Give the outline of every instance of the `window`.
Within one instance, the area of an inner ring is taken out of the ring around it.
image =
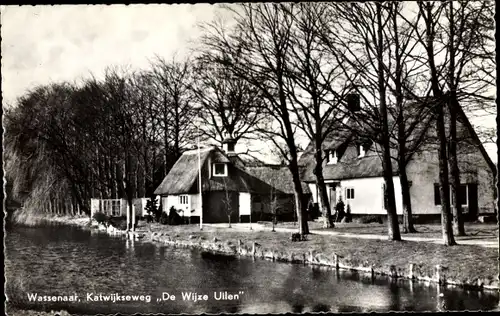
[[[216,176],[227,176],[227,165],[224,163],[214,163],[213,168],[213,175]]]
[[[231,142],[227,143],[227,151],[230,152],[234,152],[235,150],[235,144]]]
[[[468,193],[467,184],[461,184],[459,188],[459,201],[461,206],[467,206],[468,204],[468,197],[467,199]],[[434,199],[435,205],[441,205],[441,200],[439,188],[440,188],[439,184],[435,183],[434,186]],[[450,188],[450,199],[451,205],[454,205],[453,194],[452,196],[451,185]]]
[[[353,200],[355,196],[354,195],[354,188],[346,188],[346,199],[349,200]]]
[[[121,205],[121,200],[119,199],[105,199],[103,200],[102,201],[102,209],[105,214],[109,214],[113,216],[119,216],[121,213],[121,209],[120,211]]]
[[[359,158],[364,157],[365,155],[365,149],[363,145],[359,144],[357,146],[357,153]]]
[[[459,202],[461,206],[467,206],[468,204],[468,186],[465,184],[461,184],[459,190]]]
[[[441,201],[439,188],[440,188],[439,184],[434,184],[434,201],[435,205],[441,205]]]
[[[179,204],[184,204],[184,205],[188,204],[188,196],[186,195],[180,195],[179,198]]]

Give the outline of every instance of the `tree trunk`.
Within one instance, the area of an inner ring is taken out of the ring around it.
[[[126,194],[124,186],[124,176],[125,164],[123,160],[122,161],[118,161],[115,166],[115,171],[117,184],[117,188],[118,198],[122,198],[126,197]]]
[[[117,185],[116,179],[115,168],[114,169],[115,163],[113,158],[110,162],[109,169],[108,171],[109,175],[111,190],[111,198],[116,199],[118,198]]]
[[[404,162],[399,162],[400,183],[401,185],[402,194],[403,214],[403,233],[415,233],[417,232],[414,226],[412,215],[412,210],[410,190],[410,186],[407,175],[405,165],[404,167]]]
[[[448,172],[448,168],[446,148],[446,138],[444,116],[442,99],[437,109],[438,112],[436,124],[437,124],[437,132],[439,140],[439,149],[438,153],[439,157],[439,173],[440,191],[442,214],[442,226],[443,240],[445,245],[456,245],[454,238],[452,224],[450,205],[450,201]]]
[[[386,105],[386,93],[383,57],[383,49],[382,14],[382,4],[377,2],[376,4],[377,14],[377,25],[378,41],[377,50],[378,72],[378,90],[380,97],[380,112],[382,120],[382,149],[384,177],[387,193],[388,234],[389,240],[401,240],[397,215],[396,211],[395,194],[393,179],[392,160],[391,162],[390,150],[387,106]]]
[[[315,161],[316,164],[315,169],[316,183],[319,190],[323,217],[324,221],[323,224],[323,228],[330,228],[334,227],[331,214],[331,208],[328,197],[327,189],[324,181],[323,174],[322,161],[322,157],[321,148],[317,149],[316,148]]]
[[[136,179],[137,177],[137,196],[138,198],[142,198],[145,197],[145,183],[144,166],[140,163],[138,163],[137,174]]]
[[[420,9],[426,12],[427,18],[425,26],[426,30],[427,56],[429,65],[431,86],[435,100],[433,102],[438,102],[436,110],[436,125],[439,147],[438,151],[439,161],[439,174],[442,221],[442,232],[445,245],[455,245],[453,233],[451,217],[448,173],[447,155],[446,150],[447,145],[443,107],[443,94],[439,86],[438,70],[435,63],[434,40],[436,36],[435,27],[431,18],[432,14],[432,5],[429,1],[425,3],[419,3]]]
[[[403,89],[403,84],[402,80],[403,70],[402,56],[399,50],[400,48],[398,21],[398,15],[394,12],[392,16],[394,36],[395,56],[396,65],[395,78],[395,87],[396,91],[395,96],[398,113],[397,117],[398,151],[398,167],[400,175],[400,181],[402,194],[403,214],[403,233],[415,233],[416,231],[413,224],[411,199],[410,192],[410,187],[406,171],[407,159],[406,128],[404,108]],[[397,11],[399,3],[395,2],[394,5],[394,10]]]
[[[299,233],[302,235],[309,234],[307,214],[303,206],[302,199],[303,194],[296,157],[292,159],[289,168],[292,175],[294,187],[294,193],[295,203],[297,218],[299,225]]]
[[[448,87],[450,92],[448,102],[447,101],[450,119],[449,144],[449,155],[450,181],[452,193],[452,203],[453,225],[454,233],[459,236],[465,236],[465,232],[463,220],[461,212],[461,206],[459,201],[460,173],[458,165],[457,152],[457,111],[459,106],[456,94],[455,75],[455,56],[456,52],[455,45],[455,24],[453,2],[452,0],[449,4],[449,23],[450,39],[448,44],[449,53],[450,57],[448,73]]]
[[[456,128],[457,118],[457,114],[455,106],[457,106],[456,98],[452,94],[449,104],[450,121],[449,154],[448,158],[450,171],[450,179],[452,199],[453,229],[454,233],[458,236],[466,236],[465,232],[464,223],[459,200],[460,177],[460,173],[458,165],[457,152],[457,132]]]
[[[125,180],[125,188],[127,199],[127,230],[131,230],[132,228],[132,221],[134,220],[132,217],[133,209],[132,211],[133,205],[133,197],[132,199],[133,194],[132,185],[133,181],[131,181],[132,177],[132,157],[130,153],[127,153],[127,162],[125,165],[126,170],[125,171],[126,175]]]

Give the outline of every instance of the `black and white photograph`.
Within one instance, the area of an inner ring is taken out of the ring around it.
[[[7,315],[78,315],[263,314],[500,311],[498,137],[495,1],[242,2],[238,3],[0,5],[4,237],[4,305]]]

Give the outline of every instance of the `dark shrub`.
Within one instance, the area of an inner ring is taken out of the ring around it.
[[[110,217],[108,221],[112,226],[118,229],[122,230],[126,230],[127,228],[127,216],[125,215],[120,216]],[[135,218],[135,222],[134,224],[137,229],[138,222],[140,218],[140,216],[136,216]]]
[[[163,225],[167,225],[169,222],[169,216],[164,212],[162,212],[160,216],[159,222]]]
[[[108,221],[110,225],[111,225],[117,229],[124,230],[128,229],[127,228],[127,224],[126,217],[124,216],[119,216],[115,217],[110,217]]]
[[[150,223],[154,221],[154,217],[151,215],[145,215],[144,218],[148,224],[149,223]]]
[[[170,209],[169,215],[168,218],[168,223],[171,225],[177,225],[182,224],[183,220],[176,209],[172,206]]]
[[[364,224],[373,223],[378,223],[382,224],[383,222],[382,218],[381,216],[373,215],[369,215],[361,217],[360,221]]]
[[[156,199],[153,197],[147,200],[146,207],[147,214],[149,215],[157,222],[159,221],[162,213],[161,208],[158,207]]]
[[[310,203],[309,207],[310,207],[309,213],[310,217],[310,220],[312,220],[321,216],[322,215],[320,210],[319,207],[318,203]]]
[[[345,216],[345,222],[349,223],[350,222],[352,221],[351,209],[349,204],[348,204],[346,209]]]
[[[344,208],[345,208],[344,202],[340,199],[338,203],[337,203],[335,207],[336,213],[336,221],[339,222],[344,218],[345,214]]]
[[[93,218],[97,223],[102,224],[106,224],[108,220],[108,216],[105,214],[101,212],[96,212],[98,213],[94,213]]]

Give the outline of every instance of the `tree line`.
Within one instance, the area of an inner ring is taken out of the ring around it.
[[[376,144],[383,164],[389,240],[401,240],[401,234],[397,219],[393,175],[396,166],[401,184],[404,210],[403,232],[415,232],[406,166],[424,144],[432,142],[439,157],[439,179],[443,221],[443,241],[450,246],[455,243],[453,236],[465,234],[460,207],[449,200],[458,201],[460,172],[457,157],[457,118],[459,110],[492,107],[495,76],[494,2],[449,1],[445,2],[292,3],[224,5],[222,9],[232,13],[232,23],[219,19],[202,26],[204,32],[189,58],[181,61],[156,58],[149,69],[141,71],[107,69],[103,80],[89,78],[78,84],[63,83],[37,87],[26,93],[6,114],[6,148],[8,164],[7,173],[12,177],[16,193],[28,192],[25,199],[37,207],[60,203],[72,204],[88,211],[88,198],[124,196],[128,198],[149,196],[183,151],[194,143],[197,136],[219,142],[228,137],[236,139],[265,139],[272,143],[286,162],[294,183],[295,205],[301,235],[308,233],[306,206],[302,202],[298,134],[304,134],[314,146],[314,173],[319,193],[325,228],[334,226],[322,167],[326,157],[323,145],[328,135],[345,129],[354,132],[362,145]],[[348,107],[353,96],[357,96],[361,105],[355,113]],[[430,140],[426,131],[429,126],[436,130],[436,139]]]

